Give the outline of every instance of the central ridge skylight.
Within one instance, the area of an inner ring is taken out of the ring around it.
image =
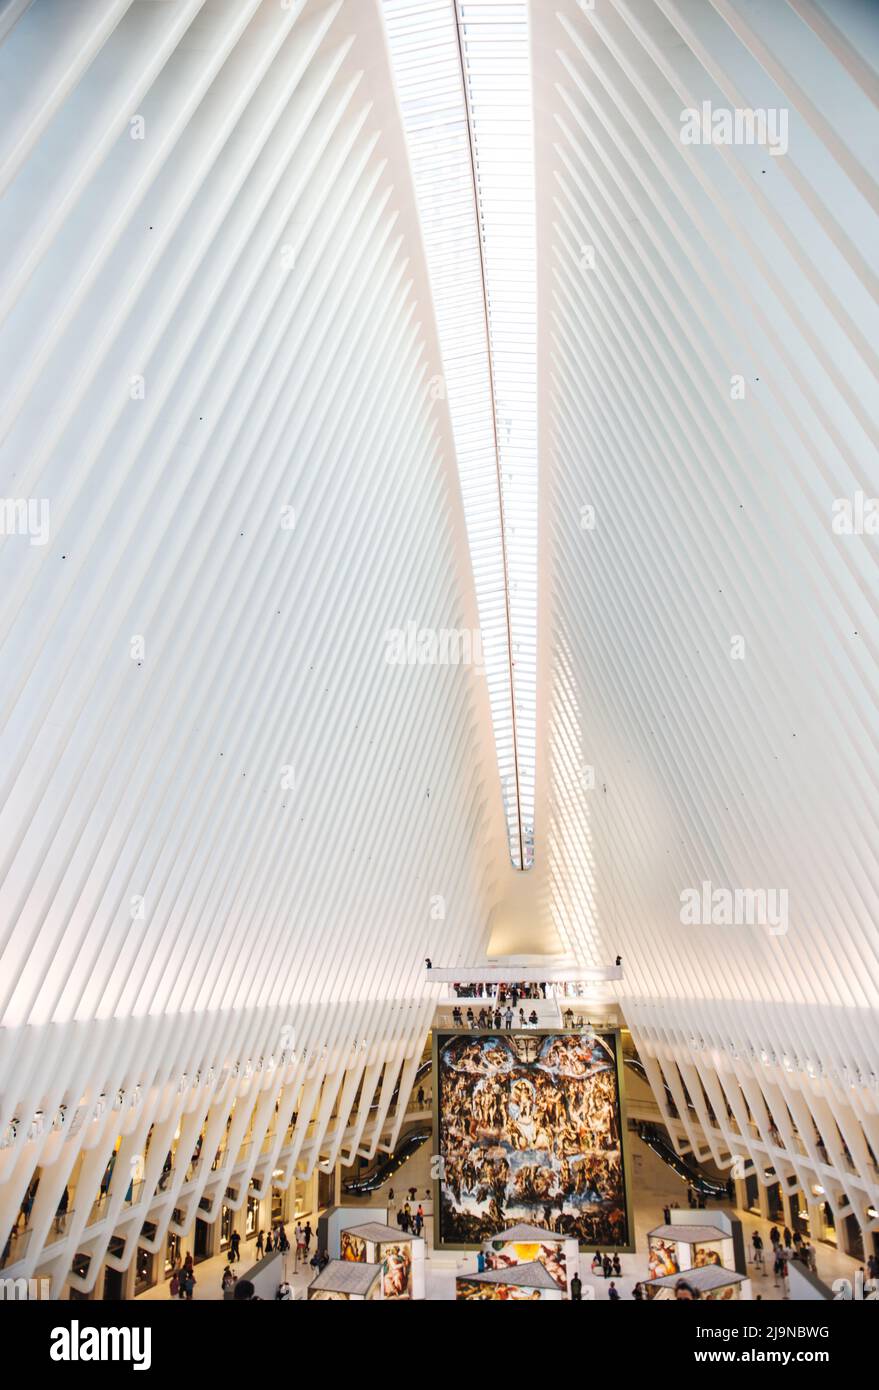
[[[443,373],[460,471],[511,858],[518,869],[533,864],[536,742],[537,452],[536,389],[536,255],[532,106],[527,0],[383,0],[389,44],[408,142],[443,357]]]

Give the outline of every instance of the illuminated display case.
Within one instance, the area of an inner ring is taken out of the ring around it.
[[[456,1301],[559,1301],[564,1297],[556,1281],[541,1262],[534,1261],[503,1269],[456,1276]]]
[[[565,1297],[569,1297],[570,1282],[580,1271],[579,1247],[575,1238],[553,1235],[540,1228],[520,1223],[482,1244],[488,1268],[500,1270],[536,1261],[543,1264]]]
[[[395,1301],[425,1298],[425,1244],[424,1239],[405,1234],[379,1222],[371,1222],[360,1226],[344,1229],[340,1236],[341,1262],[375,1264],[381,1268],[381,1299]]]

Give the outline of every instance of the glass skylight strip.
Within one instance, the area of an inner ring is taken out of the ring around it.
[[[384,0],[384,15],[409,149],[435,307],[471,553],[511,859],[516,868],[533,864],[536,741],[537,481],[536,452],[536,254],[529,30],[526,0]]]

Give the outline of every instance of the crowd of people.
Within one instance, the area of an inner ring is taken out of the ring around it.
[[[397,1211],[396,1218],[397,1224],[406,1235],[411,1231],[416,1237],[420,1237],[423,1229],[425,1220],[423,1208],[420,1202],[414,1214],[410,1205],[408,1201],[402,1208]]]
[[[783,1232],[774,1224],[769,1234],[772,1251],[772,1267],[775,1287],[783,1287],[786,1297],[789,1286],[788,1263],[792,1260],[797,1260],[813,1273],[817,1272],[816,1254],[813,1246],[796,1231],[792,1232],[786,1225]],[[750,1260],[765,1278],[767,1272],[764,1254],[764,1241],[759,1231],[755,1230],[752,1234],[749,1253]]]
[[[283,1223],[280,1222],[266,1234],[261,1229],[258,1234],[256,1247],[258,1256],[268,1255],[275,1251],[286,1253],[292,1248]],[[296,1264],[307,1259],[314,1233],[309,1220],[304,1225],[298,1221],[295,1230],[295,1254]]]
[[[472,1030],[484,1030],[493,1028],[499,1031],[503,1029],[511,1030],[514,1026],[520,1028],[536,1027],[538,1023],[538,1015],[533,1008],[527,1017],[523,1008],[519,1007],[517,1021],[512,1004],[508,1004],[505,1010],[498,1004],[494,1009],[481,1007],[476,1015],[470,1006],[464,1015],[459,1007],[455,1006],[452,1011],[452,1019],[455,1027],[464,1028],[466,1019],[466,1026]]]
[[[458,1028],[466,1027],[472,1030],[504,1030],[536,1028],[539,1024],[539,1015],[534,1007],[526,1014],[517,991],[513,990],[510,997],[499,997],[494,1004],[481,1005],[477,1013],[471,1005],[464,1012],[458,1005],[454,1006],[451,1013],[453,1025]],[[575,1030],[591,1029],[591,1023],[580,1014],[575,1015],[569,1006],[562,1015],[563,1026],[567,1029]]]
[[[182,1264],[176,1264],[172,1272],[169,1284],[169,1297],[188,1301],[192,1300],[197,1280],[194,1273],[194,1266],[193,1255],[189,1252]]]
[[[547,999],[547,982],[521,982],[513,984],[505,983],[494,985],[480,983],[452,984],[457,998],[466,998],[491,999],[502,1005],[506,1004],[509,998],[515,1008],[520,999]]]

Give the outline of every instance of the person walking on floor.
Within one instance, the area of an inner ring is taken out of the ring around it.
[[[265,1246],[265,1238],[264,1231],[260,1229],[257,1236],[256,1247],[257,1254],[259,1258],[263,1257]]]

